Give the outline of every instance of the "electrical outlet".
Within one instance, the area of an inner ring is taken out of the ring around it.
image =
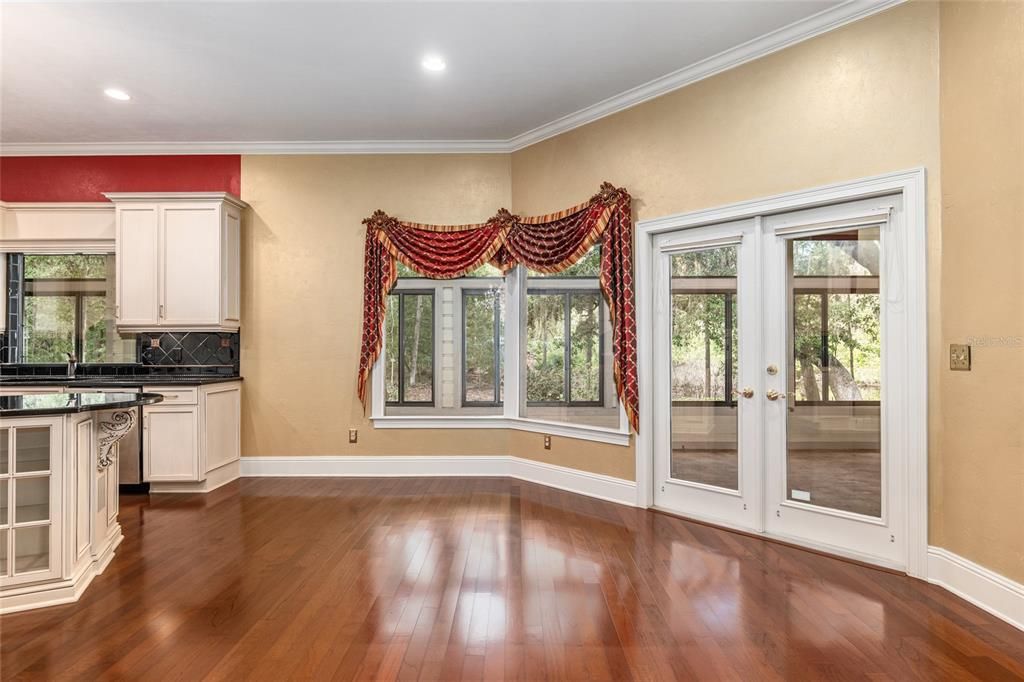
[[[950,369],[957,371],[971,371],[971,349],[970,345],[962,344],[950,344]]]
[[[551,449],[551,436],[545,434],[543,444],[544,442],[544,449],[549,450]]]
[[[220,347],[223,348],[230,348],[231,344],[231,339],[226,337],[220,339]]]
[[[160,346],[160,341],[159,337],[155,337],[150,339],[150,347],[153,348],[159,348]]]
[[[349,443],[358,443],[358,430],[352,427],[349,431]]]

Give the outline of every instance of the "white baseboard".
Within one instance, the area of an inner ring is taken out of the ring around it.
[[[1019,629],[1024,630],[1024,585],[992,571],[967,559],[942,548],[930,546],[928,550],[928,581],[943,588]]]
[[[150,482],[150,493],[208,493],[239,478],[240,474],[240,467],[239,460],[235,460],[208,472],[204,480],[196,482]]]
[[[532,482],[629,506],[636,506],[636,482],[516,457],[496,456],[325,456],[321,457],[242,457],[240,474],[244,477],[411,477],[464,476],[509,477]]]

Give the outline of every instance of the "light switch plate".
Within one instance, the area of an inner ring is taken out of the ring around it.
[[[971,349],[970,345],[962,344],[950,344],[950,369],[957,371],[970,371],[971,367]]]

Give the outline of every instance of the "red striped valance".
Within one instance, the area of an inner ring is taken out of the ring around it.
[[[379,210],[366,220],[364,287],[364,310],[358,393],[365,406],[368,376],[382,348],[387,295],[397,279],[396,259],[425,277],[440,279],[460,278],[488,262],[505,271],[521,264],[537,272],[556,273],[576,263],[598,242],[602,243],[600,285],[610,310],[615,383],[634,431],[638,426],[638,395],[636,357],[636,329],[633,280],[631,198],[627,191],[604,182],[599,192],[587,202],[553,214],[522,219],[503,209],[483,224],[440,226],[400,221]]]

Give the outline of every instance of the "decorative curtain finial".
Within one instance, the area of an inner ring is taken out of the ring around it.
[[[496,223],[502,226],[506,226],[514,224],[519,221],[519,216],[512,213],[503,207],[499,209],[495,215],[487,221],[490,225]]]
[[[375,230],[400,227],[400,221],[386,214],[383,210],[377,209],[371,216],[363,220],[362,223],[368,226],[369,229],[375,229]]]
[[[601,184],[599,192],[591,198],[591,202],[597,202],[606,204],[615,202],[624,195],[629,196],[625,189],[616,187],[611,183],[606,181]]]

